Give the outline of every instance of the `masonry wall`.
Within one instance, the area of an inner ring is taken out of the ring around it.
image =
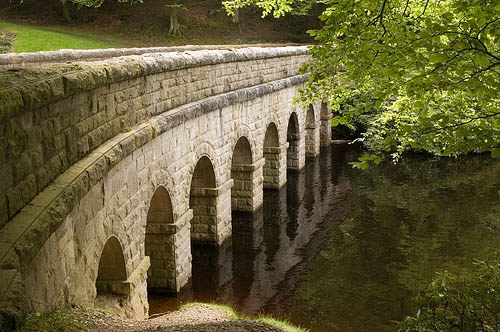
[[[279,188],[286,183],[287,153],[287,127],[292,111],[298,118],[296,157],[296,168],[302,168],[305,159],[306,113],[292,101],[308,76],[296,75],[300,63],[307,59],[307,49],[289,48],[194,52],[183,54],[153,54],[112,59],[90,63],[45,66],[39,69],[0,72],[0,99],[0,128],[0,278],[5,281],[0,287],[0,313],[15,314],[22,310],[45,311],[63,305],[93,302],[96,295],[95,285],[101,253],[107,240],[115,236],[120,243],[125,261],[127,279],[121,286],[128,299],[124,314],[142,319],[148,314],[147,287],[165,288],[177,293],[191,277],[191,243],[197,241],[221,245],[231,236],[231,189],[237,192],[235,204],[250,210],[258,209],[262,203],[262,186]],[[172,204],[173,221],[147,226],[147,215],[153,194],[160,185],[166,187]],[[191,187],[195,167],[202,156],[209,159],[216,175],[211,199]],[[233,156],[236,144],[242,136],[249,142],[253,164],[241,166],[247,174],[231,174]],[[272,122],[277,126],[279,143],[264,152],[264,134]],[[149,258],[145,250],[146,228],[153,235],[149,244],[162,250],[166,255]],[[164,284],[146,281],[150,266],[168,280]],[[190,199],[203,201],[200,210],[190,209]],[[314,107],[315,118],[319,118],[320,107]]]
[[[265,48],[236,49],[231,51],[197,51],[181,53],[156,53],[115,58],[90,63],[60,64],[47,65],[39,68],[0,71],[0,169],[0,227],[4,225],[50,183],[72,165],[94,151],[104,143],[144,121],[181,105],[201,100],[219,94],[265,83],[296,75],[299,67],[308,57],[306,47]]]
[[[197,160],[206,155],[213,164],[218,189],[217,208],[216,243],[221,243],[231,235],[231,157],[237,141],[244,136],[249,140],[253,160],[262,160],[265,130],[272,121],[277,127],[281,146],[286,148],[286,128],[292,111],[296,112],[300,123],[304,123],[305,113],[291,104],[304,79],[293,77],[228,93],[194,104],[179,107],[140,124],[106,142],[67,170],[31,202],[30,208],[26,208],[0,231],[0,243],[4,243],[0,264],[0,273],[19,285],[19,289],[2,289],[6,295],[1,299],[8,299],[12,291],[18,291],[30,310],[47,310],[63,304],[91,302],[96,295],[95,284],[100,255],[105,243],[110,236],[118,237],[124,251],[129,289],[129,306],[125,309],[128,315],[140,318],[148,315],[146,277],[150,262],[144,248],[147,212],[154,191],[160,184],[168,189],[172,203],[174,221],[170,230],[174,239],[169,248],[173,248],[174,255],[165,259],[175,260],[175,280],[171,280],[171,287],[178,291],[189,279],[191,271],[190,235],[196,224],[191,225],[192,215],[189,205],[191,180]],[[282,168],[279,178],[287,177]],[[5,302],[0,304],[0,311],[6,307]],[[286,168],[286,159],[280,163]],[[286,152],[279,155],[286,158]]]
[[[128,276],[138,269],[145,258],[144,241],[148,208],[155,188],[162,185],[170,190],[175,222],[189,210],[189,199],[201,199],[197,193],[190,193],[191,177],[198,159],[206,154],[213,163],[217,184],[223,184],[230,180],[231,160],[233,145],[225,142],[236,142],[244,131],[251,145],[254,156],[262,156],[265,129],[272,119],[271,114],[260,111],[265,106],[279,110],[280,120],[276,123],[281,139],[285,139],[288,118],[292,109],[290,102],[297,88],[293,87],[242,104],[229,106],[187,121],[157,137],[120,161],[86,194],[54,233],[47,240],[33,260],[23,268],[23,276],[30,308],[34,310],[47,310],[61,304],[91,302],[95,295],[95,282],[100,255],[105,243],[110,236],[116,236],[122,242]],[[210,215],[215,218],[226,220],[226,224],[216,226],[230,228],[230,187],[219,189],[225,192],[226,198],[218,208],[222,211],[219,216],[215,215],[216,197],[202,199],[207,201],[200,207],[214,210]],[[142,312],[147,313],[147,296],[144,275],[131,296],[131,303]],[[199,228],[203,223],[196,219],[197,211],[193,211],[194,216],[191,226],[192,238],[201,241]],[[174,243],[169,241],[164,260],[174,262]],[[178,248],[190,248],[189,236],[178,239],[186,243],[175,243]],[[183,265],[190,264],[190,251],[188,253]],[[211,232],[215,237],[218,233],[213,223]],[[202,123],[206,125],[195,130],[189,130]],[[254,129],[232,131],[234,127]],[[175,224],[171,233],[176,234]],[[218,199],[224,199],[221,194]]]

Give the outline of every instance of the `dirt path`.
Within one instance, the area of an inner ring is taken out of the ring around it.
[[[283,330],[258,322],[237,319],[237,320],[232,319],[229,313],[222,309],[208,305],[201,304],[197,304],[178,311],[159,316],[145,321],[140,321],[123,319],[98,310],[77,308],[72,311],[72,315],[78,320],[84,322],[87,326],[89,332],[187,332],[199,332],[203,331],[210,332],[242,332],[246,331],[253,332],[282,332]]]

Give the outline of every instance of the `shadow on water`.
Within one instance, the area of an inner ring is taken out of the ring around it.
[[[347,164],[356,159],[360,151],[350,146],[338,146],[323,150],[319,158],[307,161],[305,170],[299,173],[289,173],[287,186],[279,190],[264,190],[264,207],[254,214],[233,212],[233,238],[221,247],[193,247],[193,277],[191,287],[176,297],[150,296],[151,314],[176,309],[180,303],[190,301],[215,301],[229,304],[242,313],[249,315],[264,313],[284,318],[315,331],[347,332],[354,331],[395,331],[391,322],[415,311],[413,299],[417,291],[431,279],[436,272],[445,269],[460,272],[469,267],[473,257],[484,258],[496,247],[500,238],[500,202],[497,191],[500,187],[500,163],[483,156],[436,160],[411,155],[396,165],[387,162],[363,172],[354,169]]]

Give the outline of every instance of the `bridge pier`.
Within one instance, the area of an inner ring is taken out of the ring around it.
[[[326,147],[330,145],[331,144],[332,134],[332,128],[331,121],[333,117],[333,113],[329,112],[328,108],[326,103],[322,102],[321,105],[320,112],[321,116],[320,143],[321,147]]]
[[[204,244],[208,243],[220,245],[231,236],[231,188],[234,180],[230,179],[220,186],[216,188],[192,188],[190,196],[190,205],[193,210],[193,216],[191,224],[191,237],[192,243]]]
[[[253,164],[233,164],[231,170],[231,177],[234,181],[234,184],[231,190],[231,206],[232,210],[248,212],[253,212],[262,206],[263,198],[263,167],[266,160],[263,158]]]
[[[287,152],[287,169],[297,171],[301,170],[305,165],[305,158],[306,154],[305,147],[306,149],[305,135],[295,134],[288,134],[287,138],[289,145]]]
[[[306,132],[305,150],[306,158],[314,158],[319,155],[320,151],[320,129],[321,127],[320,123],[311,123],[313,124],[308,124],[306,129],[307,133]]]
[[[287,142],[280,147],[264,147],[263,156],[264,154],[265,163],[263,169],[263,180],[264,178],[263,188],[278,189],[285,185],[286,183],[287,156],[288,142]]]
[[[157,292],[176,293],[180,291],[182,287],[186,285],[191,275],[190,231],[190,223],[193,217],[193,211],[189,209],[173,223],[151,223],[146,226],[146,237],[145,241],[146,255],[150,257],[151,263],[151,267],[148,272],[148,289]]]

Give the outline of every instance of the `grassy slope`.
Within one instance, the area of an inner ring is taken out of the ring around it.
[[[197,44],[295,43],[310,43],[312,39],[304,32],[318,25],[315,14],[308,17],[290,16],[277,20],[272,18],[262,19],[259,10],[248,8],[240,11],[240,24],[234,24],[221,6],[221,0],[184,0],[185,10],[180,13],[179,20],[184,28],[182,36],[172,36],[168,35],[169,23],[169,13],[164,1],[150,0],[132,6],[128,3],[106,1],[97,9],[83,7],[79,9],[72,7],[72,22],[67,24],[62,17],[59,0],[23,0],[21,4],[7,0],[0,0],[0,30],[9,30],[17,34],[14,52],[49,50],[69,48],[140,47]]]
[[[48,29],[40,27],[25,25],[12,24],[4,21],[0,21],[0,30],[12,31],[16,36],[14,43],[14,52],[25,52],[48,51],[62,49],[89,49],[102,48],[121,47],[120,43],[113,41],[102,40],[99,36],[92,34],[81,32],[75,33],[70,30],[66,30],[61,28],[57,29]]]

